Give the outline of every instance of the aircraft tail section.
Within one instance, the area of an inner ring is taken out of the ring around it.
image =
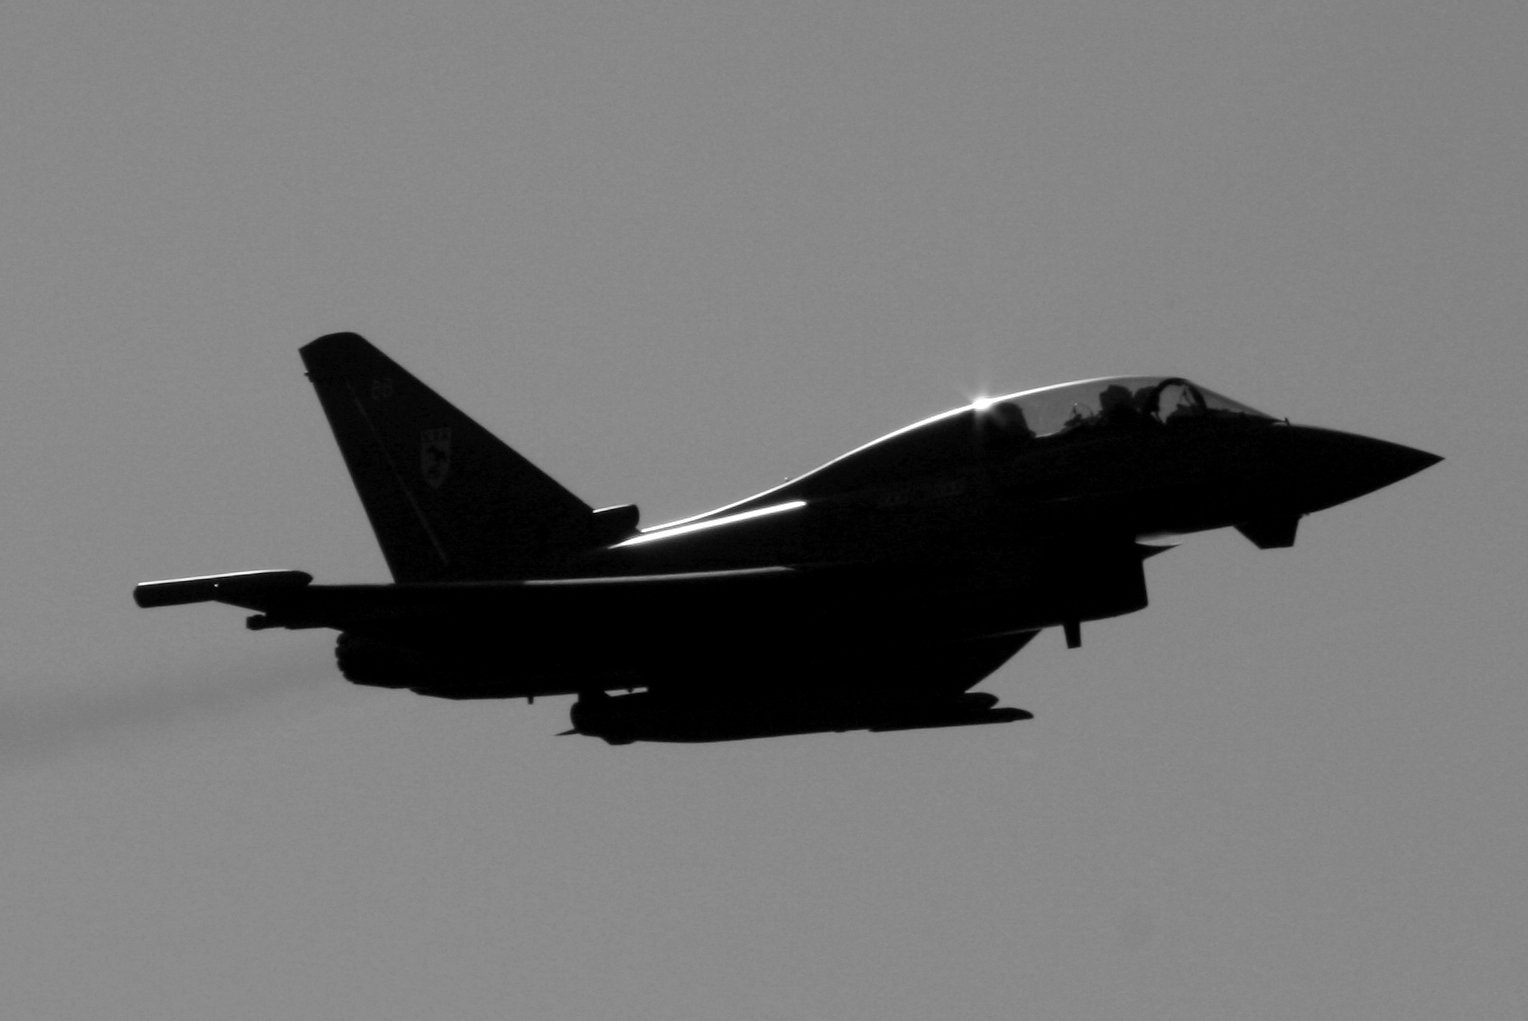
[[[404,582],[512,578],[602,541],[601,515],[355,333],[324,335],[299,351],[395,581]]]

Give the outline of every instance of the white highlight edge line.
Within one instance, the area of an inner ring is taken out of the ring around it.
[[[642,544],[693,532],[796,509],[805,506],[805,500],[795,500],[712,519],[669,527],[639,535],[616,544],[613,548],[617,548]]]

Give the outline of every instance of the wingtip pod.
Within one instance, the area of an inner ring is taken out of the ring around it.
[[[136,603],[141,609],[213,601],[242,606],[261,606],[272,596],[302,588],[313,582],[313,577],[306,572],[291,570],[260,570],[146,582],[136,586],[133,595]]]

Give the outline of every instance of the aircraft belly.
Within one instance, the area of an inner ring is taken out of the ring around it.
[[[459,697],[510,697],[659,684],[694,684],[734,678],[774,686],[783,678],[831,676],[866,666],[878,674],[926,649],[1123,614],[1143,607],[1146,599],[1140,552],[1131,544],[1102,555],[1065,550],[1033,551],[1026,557],[973,559],[959,571],[911,565],[873,570],[805,572],[758,579],[758,584],[736,585],[726,600],[704,587],[667,584],[497,589],[466,586],[439,589],[423,602],[406,588],[364,593],[370,604],[362,614],[343,592],[309,589],[304,595],[333,603],[327,614],[356,613],[351,622],[328,624],[371,641],[406,649],[410,657],[430,664],[435,688],[456,687]]]

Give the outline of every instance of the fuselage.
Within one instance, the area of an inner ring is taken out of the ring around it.
[[[1175,377],[1109,377],[982,399],[893,432],[782,485],[706,513],[643,530],[566,565],[573,573],[600,576],[777,566],[979,558],[1044,545],[1136,540],[1273,521],[1292,530],[1299,516],[1367,493],[1436,462],[1435,456],[1380,440],[1283,422]]]
[[[542,695],[573,691],[589,676],[650,678],[653,670],[673,670],[677,651],[700,673],[743,668],[773,677],[835,675],[872,648],[888,657],[865,666],[880,676],[911,649],[997,639],[1134,612],[1147,604],[1143,561],[1156,550],[1140,541],[1234,525],[1260,546],[1291,545],[1299,516],[1378,488],[1438,460],[1431,454],[1351,434],[1288,424],[1174,377],[1113,377],[981,400],[895,431],[782,485],[700,515],[633,533],[487,593],[392,585],[377,593],[394,603],[414,593],[419,607],[402,615],[448,629],[450,647],[471,649],[479,638],[501,643],[499,622],[513,622],[520,682]],[[822,649],[844,650],[825,668],[810,663]],[[590,621],[599,621],[600,641],[580,640]]]
[[[1109,377],[984,398],[896,430],[781,485],[693,517],[639,530],[634,506],[594,510],[355,334],[338,334],[316,340],[301,352],[395,579],[393,584],[315,585],[303,571],[247,572],[147,583],[136,590],[140,606],[216,600],[256,611],[251,628],[335,628],[341,671],[354,682],[453,698],[496,698],[578,693],[577,730],[607,736],[757,733],[995,721],[988,707],[959,698],[1044,628],[1062,626],[1075,645],[1082,623],[1140,610],[1147,600],[1143,561],[1159,549],[1142,541],[1232,525],[1262,548],[1292,545],[1299,517],[1388,485],[1439,460],[1433,455],[1384,441],[1281,421],[1178,377]],[[646,686],[650,694],[604,701],[603,691]]]

